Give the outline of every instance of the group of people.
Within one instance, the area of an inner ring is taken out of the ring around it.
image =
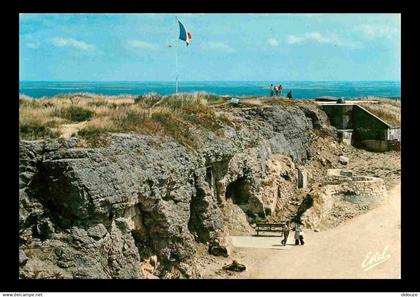
[[[283,87],[281,84],[276,86],[275,87],[272,83],[270,86],[270,96],[277,96],[282,95]],[[291,89],[287,94],[287,98],[291,99],[293,98]]]
[[[270,87],[271,92],[270,95],[273,96],[274,96],[274,93],[276,96],[281,95],[282,95],[283,87],[282,85],[274,86],[272,83]]]
[[[304,245],[303,228],[303,224],[302,226],[301,222],[297,222],[293,228],[290,227],[290,222],[288,221],[283,228],[283,235],[284,237],[282,241],[281,242],[283,246],[285,246],[287,242],[287,241],[290,231],[294,231],[295,232],[294,237],[295,241],[295,245],[300,245],[298,244]]]

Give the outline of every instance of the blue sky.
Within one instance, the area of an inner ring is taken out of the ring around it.
[[[175,76],[176,41],[178,44],[179,78],[186,81],[251,80],[400,80],[401,70],[400,61],[401,57],[400,40],[400,14],[176,14],[192,35],[190,46],[177,39],[179,30],[174,14],[24,14],[19,16],[19,66],[20,80],[69,81],[172,81]]]

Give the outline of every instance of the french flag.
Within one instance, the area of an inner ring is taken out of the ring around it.
[[[180,39],[184,41],[185,41],[187,46],[189,45],[190,39],[192,39],[192,36],[190,32],[188,32],[184,25],[178,20],[179,25],[180,29],[180,33],[179,38]]]

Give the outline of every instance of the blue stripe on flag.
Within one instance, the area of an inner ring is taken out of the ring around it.
[[[179,39],[184,40],[182,41],[187,41],[187,34],[186,29],[182,23],[178,20],[178,21],[180,28],[180,32]]]

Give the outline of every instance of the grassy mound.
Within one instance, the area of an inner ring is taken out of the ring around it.
[[[192,135],[191,129],[216,132],[229,122],[226,117],[217,115],[210,105],[227,101],[224,98],[204,93],[182,94],[163,96],[154,93],[142,96],[105,96],[89,94],[81,94],[61,95],[50,98],[34,99],[23,96],[19,97],[20,111],[19,119],[21,127],[21,139],[35,139],[47,137],[60,137],[59,130],[65,125],[74,125],[82,121],[87,123],[75,134],[87,140],[93,145],[99,145],[107,134],[113,132],[129,132],[141,134],[161,135],[172,137],[175,141],[193,148],[197,142]]]

